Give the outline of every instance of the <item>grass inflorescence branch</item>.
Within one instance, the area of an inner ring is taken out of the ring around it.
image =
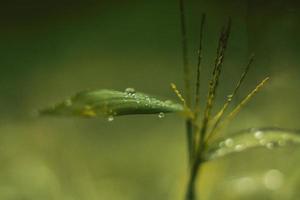
[[[212,110],[214,106],[218,87],[220,83],[220,78],[223,67],[224,60],[230,34],[231,26],[231,19],[229,19],[227,25],[222,28],[220,33],[215,60],[213,68],[211,80],[209,81],[208,90],[205,106],[201,109],[200,104],[200,94],[202,63],[203,36],[204,34],[205,14],[202,15],[200,26],[199,42],[196,73],[197,74],[194,107],[192,109],[191,100],[191,85],[190,71],[188,63],[187,38],[184,4],[184,0],[179,0],[180,10],[181,29],[182,41],[182,49],[184,73],[185,93],[185,97],[182,96],[174,84],[170,85],[184,105],[189,114],[186,117],[186,127],[188,144],[189,166],[189,178],[186,193],[185,200],[196,200],[195,185],[201,166],[204,161],[203,157],[210,139],[211,140],[233,119],[248,102],[265,84],[270,79],[267,77],[261,82],[223,119],[223,117],[227,109],[238,92],[247,75],[254,58],[254,56],[252,55],[232,93],[228,95],[224,105],[214,116]],[[198,119],[201,111],[203,109],[202,120],[199,124]]]

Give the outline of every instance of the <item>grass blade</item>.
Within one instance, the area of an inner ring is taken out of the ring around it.
[[[204,143],[204,139],[207,133],[208,126],[208,122],[209,122],[211,117],[211,113],[213,106],[216,94],[217,89],[219,84],[219,79],[221,74],[221,70],[223,65],[225,52],[227,45],[227,44],[229,37],[231,25],[231,21],[229,20],[227,27],[223,27],[223,28],[220,35],[219,42],[217,50],[217,54],[213,71],[212,78],[209,84],[209,88],[206,105],[204,109],[204,115],[197,143],[200,148],[197,149],[197,151],[201,151],[200,147],[201,148],[203,148]]]
[[[244,81],[247,74],[253,61],[254,57],[254,55],[252,55],[247,65],[238,82],[231,95],[229,95],[225,103],[221,109],[216,115],[213,120],[215,121],[213,126],[210,132],[210,135],[207,136],[209,137],[214,134],[217,128],[220,123],[223,116],[228,107],[232,101],[232,100],[236,95],[243,82]]]
[[[42,115],[65,116],[93,117],[104,117],[125,115],[142,114],[157,114],[161,113],[182,112],[185,108],[181,105],[168,100],[167,101],[163,101],[151,96],[147,95],[143,93],[136,92],[132,89],[127,90],[124,92],[109,90],[84,91],[79,93],[67,100],[52,107],[44,109],[39,112]]]
[[[206,161],[211,160],[217,159],[230,154],[249,150],[250,149],[257,148],[262,147],[260,148],[272,149],[280,147],[284,147],[290,145],[300,145],[300,132],[276,128],[266,128],[264,129],[252,129],[244,131],[239,132],[235,134],[228,138],[219,139],[208,146],[205,152],[205,157],[204,155]]]
[[[213,126],[212,130],[209,135],[207,135],[206,141],[211,141],[217,135],[216,133],[221,129],[227,126],[235,117],[250,100],[258,93],[269,80],[271,78],[267,77],[261,81],[243,100],[229,113],[223,121],[220,122],[216,121],[218,122],[217,126],[215,126],[216,124]]]
[[[204,13],[202,16],[200,28],[199,44],[198,51],[197,68],[196,88],[196,93],[195,91],[196,96],[195,103],[195,119],[194,119],[196,122],[200,111],[200,82],[201,70],[202,52],[202,47],[204,27],[206,15]]]

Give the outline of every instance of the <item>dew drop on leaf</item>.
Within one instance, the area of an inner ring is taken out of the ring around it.
[[[270,142],[266,144],[266,147],[269,149],[273,149],[275,145],[273,142]]]
[[[262,140],[259,140],[260,145],[264,145],[263,146],[267,144],[267,141],[264,139],[260,139]]]
[[[254,133],[254,137],[257,139],[262,139],[263,137],[263,132],[261,131],[257,131]]]
[[[244,150],[245,146],[241,144],[239,144],[235,146],[235,150],[239,152],[240,151]]]
[[[293,145],[300,145],[300,138],[299,134],[300,132],[283,129],[275,128],[265,128],[260,130],[256,129],[251,129],[239,132],[233,135],[229,138],[223,138],[219,139],[212,143],[208,147],[205,153],[205,160],[211,160],[233,153],[241,152],[249,149],[261,147],[272,150],[273,149]],[[222,151],[218,150],[222,149]]]
[[[128,96],[135,96],[135,94],[136,92],[134,88],[127,88],[126,87],[125,92]]]
[[[229,138],[225,140],[225,144],[227,147],[231,147],[235,144],[234,143],[233,139]]]
[[[233,95],[231,94],[232,95],[227,95],[227,99],[230,101],[232,101],[232,99]]]
[[[40,110],[39,114],[46,116],[64,116],[71,117],[69,116],[90,117],[88,118],[97,117],[107,117],[108,115],[119,116],[123,115],[144,114],[154,114],[158,115],[160,112],[167,113],[182,112],[184,109],[181,104],[173,103],[167,104],[163,101],[147,95],[143,93],[138,93],[132,88],[127,88],[124,93],[119,91],[102,89],[103,90],[88,91],[80,92],[73,96],[67,100],[44,109]]]

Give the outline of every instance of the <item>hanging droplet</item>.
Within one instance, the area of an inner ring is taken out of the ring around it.
[[[166,115],[162,112],[161,111],[158,115],[159,118],[164,118],[165,116]]]
[[[109,115],[111,116],[108,116],[107,120],[108,122],[112,122],[114,120],[114,116],[113,115]]]

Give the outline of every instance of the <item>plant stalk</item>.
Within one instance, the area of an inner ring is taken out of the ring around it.
[[[190,175],[187,187],[186,192],[185,200],[196,200],[197,198],[196,191],[195,189],[197,177],[200,171],[201,165],[201,159],[197,159],[193,164],[190,170]]]

